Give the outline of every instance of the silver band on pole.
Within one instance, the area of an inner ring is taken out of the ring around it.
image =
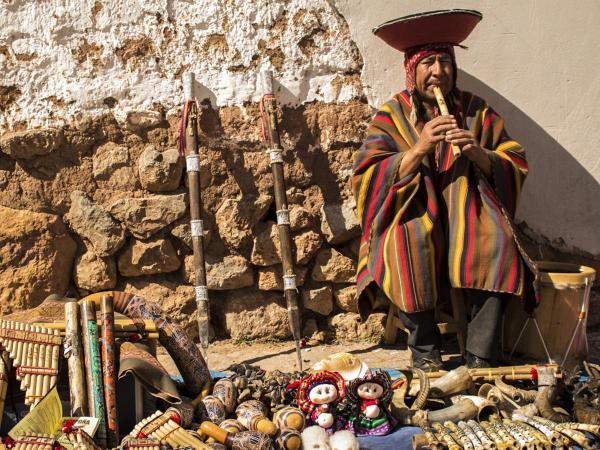
[[[296,275],[284,275],[283,277],[284,291],[287,290],[297,290],[296,279]]]
[[[285,209],[286,210],[282,209],[283,210],[277,210],[276,213],[277,221],[277,225],[290,225],[290,217],[289,210]]]
[[[281,163],[283,163],[282,149],[278,148],[274,148],[269,150],[270,162],[270,164]]]
[[[200,170],[200,166],[199,155],[195,154],[191,154],[186,156],[186,171],[189,172],[199,172]]]
[[[183,83],[184,101],[191,101],[194,96],[194,88],[195,74],[192,72],[188,72],[183,75]]]
[[[199,286],[195,286],[196,302],[202,301],[208,301],[208,290],[207,286],[203,285]]]
[[[194,237],[200,237],[204,236],[205,231],[203,227],[203,220],[199,219],[201,220],[190,220],[191,236]]]

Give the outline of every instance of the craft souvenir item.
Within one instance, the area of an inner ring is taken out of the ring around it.
[[[351,431],[345,430],[339,431],[330,436],[324,429],[316,425],[306,428],[302,433],[302,446],[303,450],[359,450],[359,444],[355,436]]]
[[[347,397],[355,406],[355,411],[349,422],[349,429],[353,431],[357,436],[370,435],[386,435],[392,430],[391,416],[388,412],[391,399],[393,392],[391,388],[391,379],[388,373],[383,371],[368,372],[364,377],[355,379],[348,384],[347,389]]]
[[[275,442],[276,448],[283,450],[299,450],[302,446],[301,435],[299,431],[290,429],[281,430]]]
[[[237,404],[238,391],[232,380],[229,378],[224,378],[217,381],[214,385],[212,395],[220,400],[223,404],[225,408],[226,413],[229,414],[233,413]]]
[[[268,411],[265,405],[259,401],[255,400],[248,400],[248,401],[241,403],[236,409],[237,418],[241,424],[249,430],[259,431],[267,434],[271,436],[275,435],[277,431],[277,428],[273,422],[267,418]]]
[[[331,450],[359,450],[359,444],[355,434],[348,430],[343,430],[335,433],[330,437],[330,443]]]
[[[282,430],[289,429],[298,431],[302,431],[305,426],[305,417],[301,410],[297,408],[291,407],[286,407],[274,413],[273,419],[278,429]]]
[[[233,450],[271,450],[272,442],[268,434],[257,431],[244,431],[236,433],[230,433],[210,422],[206,421],[201,424],[200,430],[203,434],[212,438],[219,442],[224,444],[229,448]]]
[[[350,353],[340,352],[329,356],[316,363],[309,371],[314,372],[327,371],[339,373],[344,379],[347,382],[365,375],[369,369],[367,365]]]
[[[301,434],[302,442],[302,446],[303,450],[330,450],[331,448],[329,444],[329,436],[327,432],[322,427],[315,425],[307,427]]]
[[[309,425],[315,424],[325,429],[330,433],[345,427],[345,420],[341,417],[336,417],[336,404],[344,398],[346,388],[344,380],[339,373],[334,372],[322,371],[324,372],[312,373],[298,381],[297,402],[299,407],[307,416]]]

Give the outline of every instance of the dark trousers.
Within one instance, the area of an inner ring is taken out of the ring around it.
[[[466,351],[483,359],[494,359],[499,345],[499,336],[503,306],[509,300],[509,294],[505,294],[471,289],[462,290],[470,299],[472,306],[467,331]],[[401,320],[410,332],[407,342],[414,361],[424,358],[436,360],[440,360],[441,336],[434,317],[434,310],[411,313],[398,312]]]

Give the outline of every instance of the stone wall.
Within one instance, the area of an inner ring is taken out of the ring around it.
[[[340,339],[380,339],[386,314],[380,311],[362,325],[356,313],[354,278],[359,233],[350,186],[352,153],[359,147],[374,106],[367,103],[363,59],[353,40],[345,19],[330,0],[206,0],[202,2],[134,1],[9,1],[0,3],[0,207],[0,306],[2,314],[36,305],[51,293],[78,295],[113,288],[138,293],[159,304],[195,336],[196,332],[187,190],[182,162],[176,149],[182,93],[180,76],[187,71],[196,72],[196,91],[201,104],[201,174],[209,284],[214,335],[241,340],[290,337],[280,280],[281,268],[275,224],[272,176],[260,138],[257,75],[265,67],[274,70],[280,110],[285,169],[306,336],[329,334]]]
[[[0,229],[0,239],[10,244],[0,246],[0,300],[3,313],[34,306],[51,293],[78,295],[114,288],[138,293],[157,303],[196,335],[192,256],[185,171],[177,149],[182,72],[195,71],[201,104],[201,142],[203,217],[209,229],[205,242],[213,328],[216,336],[238,339],[287,338],[290,334],[284,305],[271,171],[261,140],[256,77],[261,68],[273,68],[277,82],[288,197],[306,335],[326,330],[351,339],[379,339],[385,314],[377,314],[366,324],[358,324],[355,301],[355,269],[359,230],[349,183],[352,153],[360,145],[371,110],[363,96],[360,74],[363,61],[350,37],[345,21],[328,1],[270,1],[266,2],[219,1],[197,2],[132,2],[98,1],[79,7],[61,7],[62,2],[5,2],[0,8],[6,26],[0,33],[0,60],[4,73],[0,101],[0,221],[11,225]]]

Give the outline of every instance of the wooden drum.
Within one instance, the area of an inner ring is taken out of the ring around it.
[[[534,314],[551,358],[560,365],[564,359],[578,323],[578,318],[582,319],[570,349],[568,358],[579,362],[587,357],[587,343],[586,328],[590,291],[596,275],[595,270],[589,267],[566,263],[543,261],[538,261],[541,278],[540,303]],[[505,312],[503,340],[504,350],[509,354],[525,325],[527,317],[520,299],[512,298]],[[514,353],[547,362],[546,353],[533,320],[529,320]]]

